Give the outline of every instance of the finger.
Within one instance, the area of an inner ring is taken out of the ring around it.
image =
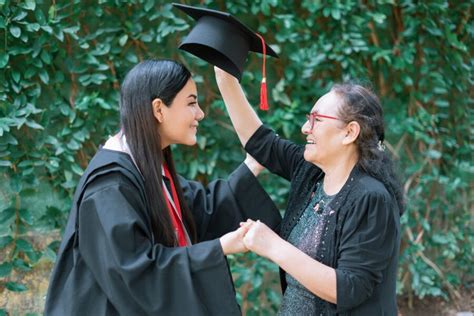
[[[246,248],[250,250],[249,244],[250,240],[250,238],[246,235],[245,235],[242,240],[243,243]]]
[[[247,226],[243,226],[238,229],[240,235],[242,236],[246,235],[250,228],[248,225]]]
[[[244,223],[240,223],[240,227],[244,227],[248,229],[249,228],[253,225],[253,223],[243,222]]]

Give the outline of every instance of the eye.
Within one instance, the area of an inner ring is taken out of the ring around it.
[[[320,122],[322,122],[320,121],[322,120],[317,117],[315,117],[315,121]]]
[[[197,102],[195,101],[193,102],[191,102],[187,105],[189,106],[193,106],[197,105]]]

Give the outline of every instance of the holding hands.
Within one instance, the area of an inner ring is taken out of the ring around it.
[[[272,260],[272,253],[275,249],[278,244],[282,239],[271,229],[266,225],[258,220],[254,221],[249,218],[245,223],[241,223],[241,227],[243,227],[246,231],[246,232],[243,238],[243,243],[247,249],[259,255],[267,258]]]
[[[221,237],[221,242],[225,255],[241,252],[246,252],[249,250],[261,256],[272,259],[274,250],[276,249],[280,241],[284,241],[277,234],[266,225],[258,220],[256,221],[249,219],[247,221],[240,224],[240,228]]]

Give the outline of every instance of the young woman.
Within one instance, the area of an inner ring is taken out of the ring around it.
[[[280,221],[279,214],[255,178],[261,167],[249,157],[227,180],[216,180],[206,188],[196,182],[186,180],[176,174],[171,152],[170,144],[195,145],[198,124],[205,116],[198,103],[196,86],[188,70],[182,64],[165,60],[149,60],[136,65],[127,75],[122,85],[120,106],[121,132],[109,139],[93,158],[79,183],[54,269],[50,281],[45,310],[45,315],[239,315],[240,311],[235,299],[235,294],[225,255],[245,251],[242,241],[243,228],[237,229],[239,222],[248,217],[260,218],[272,226]]]
[[[263,223],[250,220],[244,226],[249,229],[244,238],[244,243],[248,249],[270,259],[281,267],[281,277],[284,293],[279,315],[397,315],[396,298],[396,283],[398,254],[401,235],[399,217],[403,209],[401,186],[396,179],[391,162],[381,145],[384,139],[383,113],[378,98],[366,88],[353,84],[336,85],[316,102],[301,129],[307,140],[306,146],[300,146],[279,137],[262,123],[250,106],[237,80],[221,70],[216,69],[216,77],[218,85],[239,138],[247,151],[269,170],[291,181],[291,188],[287,209],[278,236]]]

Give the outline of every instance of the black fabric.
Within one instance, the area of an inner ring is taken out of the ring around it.
[[[145,206],[144,181],[128,155],[120,152],[101,149],[92,160],[80,181],[74,199],[69,219],[50,280],[45,310],[45,315],[240,315],[228,266],[218,239],[212,239],[238,227],[239,222],[246,219],[247,215],[260,219],[275,227],[280,221],[279,212],[245,165],[241,165],[226,181],[221,180],[211,183],[207,189],[198,183],[180,178],[186,200],[195,217],[199,235],[203,241],[189,247],[164,247],[153,237],[150,219]],[[258,205],[251,201],[239,202],[243,200],[254,200]],[[223,226],[218,229],[212,225]]]
[[[329,220],[316,255],[316,260],[335,269],[337,281],[337,306],[321,299],[317,300],[318,308],[323,315],[397,315],[396,296],[396,281],[398,257],[400,244],[400,224],[399,211],[395,200],[388,192],[382,183],[364,173],[356,166],[352,171],[346,183],[328,206],[335,211]],[[287,208],[281,226],[280,234],[282,238],[287,239],[292,229],[306,208],[316,184],[324,175],[321,169],[303,159],[304,147],[281,139],[270,129],[262,125],[247,142],[245,149],[265,167],[291,181],[290,193]],[[283,291],[286,287],[284,275],[284,271],[280,270]]]

